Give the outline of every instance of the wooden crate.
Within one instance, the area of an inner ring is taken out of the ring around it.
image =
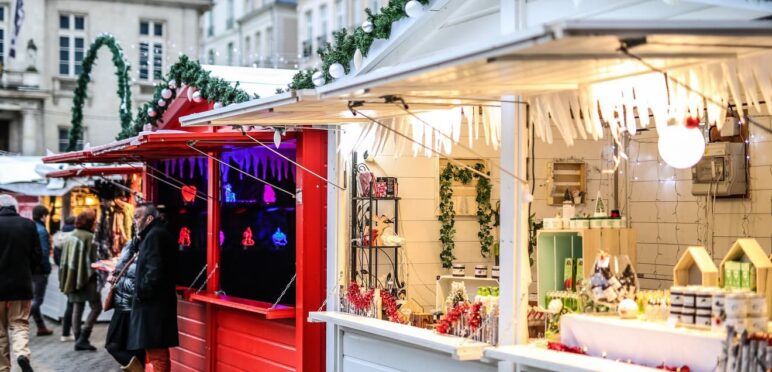
[[[724,266],[727,261],[743,260],[751,263],[756,268],[756,292],[766,296],[767,308],[772,310],[772,262],[755,239],[745,238],[736,241],[722,260],[719,269],[719,283],[723,288],[724,284]],[[769,311],[770,319],[772,319],[772,311]]]
[[[689,247],[679,259],[673,269],[673,279],[674,285],[681,286],[689,285],[718,286],[718,270],[709,254],[704,247],[695,247]],[[696,274],[693,270],[697,270]]]
[[[563,266],[565,258],[584,258],[583,274],[585,279],[590,278],[592,274],[595,259],[601,250],[612,256],[627,255],[633,268],[637,272],[636,232],[632,229],[599,228],[601,229],[594,229],[539,230],[537,234],[536,261],[537,291],[539,305],[545,307],[544,297],[548,291],[564,290],[563,276],[557,274]]]

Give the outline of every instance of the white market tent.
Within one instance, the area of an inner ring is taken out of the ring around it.
[[[433,110],[483,102],[501,106],[501,121],[517,125],[502,125],[501,166],[524,178],[527,110],[512,102],[551,93],[578,90],[584,86],[650,73],[655,69],[667,70],[747,57],[767,56],[772,43],[772,22],[753,20],[772,14],[772,9],[762,6],[724,2],[683,2],[668,8],[659,1],[626,1],[602,12],[602,1],[580,1],[578,16],[568,17],[569,9],[556,8],[557,1],[525,2],[526,12],[539,19],[534,27],[501,25],[499,19],[509,19],[501,14],[515,14],[515,10],[506,6],[507,1],[464,2],[449,0],[432,2],[428,15],[396,25],[389,42],[378,46],[360,71],[313,90],[291,92],[182,118],[183,125],[253,125],[262,126],[323,124],[335,125],[368,120],[351,114],[349,103],[357,101],[364,103],[360,110],[380,119],[406,114],[395,103],[385,103],[384,95],[404,98],[413,110]],[[522,197],[525,187],[513,177],[501,174],[501,204],[510,208],[502,208],[501,223],[501,315],[502,319],[515,319],[514,328],[502,321],[500,342],[503,346],[524,341],[524,310],[527,303],[527,272],[526,215],[513,212],[526,210]],[[524,363],[531,352],[515,351],[485,354],[496,360]],[[550,365],[548,354],[540,362],[540,368],[567,368],[556,361]],[[335,250],[331,249],[328,272],[338,273]],[[715,17],[722,12],[732,14],[709,24],[697,20]],[[457,48],[448,40],[447,34],[462,35]],[[622,45],[646,64],[620,51]],[[409,35],[424,35],[433,36],[415,42]],[[336,278],[332,274],[327,287],[337,286]],[[336,210],[329,213],[332,232]],[[341,195],[335,195],[328,203],[332,207]],[[328,246],[337,246],[333,237]],[[328,303],[336,302],[332,294]]]

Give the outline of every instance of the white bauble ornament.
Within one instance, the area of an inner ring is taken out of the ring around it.
[[[663,126],[659,131],[658,149],[661,157],[667,164],[674,168],[680,169],[691,168],[703,157],[705,148],[705,141],[703,136],[698,128],[690,129],[681,124]]]
[[[195,91],[192,95],[192,100],[197,103],[199,103],[203,101],[204,99],[201,94],[200,91]]]
[[[324,85],[326,81],[325,80],[323,73],[320,71],[316,71],[312,76],[312,81],[314,85],[318,87]]]
[[[167,103],[166,102],[164,99],[159,99],[157,102],[158,106],[161,107],[165,107]]]
[[[556,314],[560,313],[563,307],[563,302],[559,299],[553,299],[549,302],[548,307],[548,311],[551,313]]]
[[[344,76],[345,74],[345,70],[342,64],[338,63],[334,63],[329,67],[328,71],[331,76],[335,79],[337,79]]]
[[[193,95],[196,91],[195,87],[189,86],[186,92],[187,93],[187,97],[188,101],[192,101],[193,97]]]
[[[149,108],[147,111],[148,116],[152,118],[156,117],[157,113],[153,108]]]
[[[628,298],[621,301],[618,306],[618,313],[621,319],[633,319],[637,317],[638,311],[638,307],[637,303],[633,300]]]
[[[360,70],[363,62],[363,57],[362,52],[358,49],[357,48],[353,57],[353,61],[355,69],[358,71]]]
[[[220,102],[215,102],[213,105],[213,109],[218,109],[223,107],[223,104]]]
[[[174,90],[178,89],[177,88],[177,84],[176,80],[173,79],[168,82],[168,88]]]
[[[164,99],[169,99],[172,97],[172,93],[171,89],[165,88],[161,90],[161,97]]]
[[[423,12],[423,5],[417,1],[415,0],[410,0],[405,6],[405,11],[408,16],[412,18],[414,18],[420,16]]]
[[[361,26],[364,32],[366,33],[370,33],[372,32],[374,27],[372,22],[368,21],[364,21]]]
[[[275,130],[274,133],[274,141],[275,147],[278,149],[280,147],[281,141],[281,134],[279,130]]]

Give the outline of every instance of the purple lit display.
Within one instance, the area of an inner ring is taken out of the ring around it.
[[[264,187],[263,200],[265,204],[272,204],[276,202],[276,195],[274,190],[272,186],[265,184]]]

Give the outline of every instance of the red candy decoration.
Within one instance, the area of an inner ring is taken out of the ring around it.
[[[381,291],[380,293],[383,307],[385,311],[389,321],[392,322],[404,324],[405,322],[402,316],[399,312],[397,308],[397,304],[395,298],[389,292],[385,291]]]
[[[184,185],[186,186],[182,186],[181,191],[182,198],[185,203],[192,203],[195,199],[197,193],[197,189],[196,186],[190,185]]]
[[[685,126],[690,129],[698,128],[700,124],[700,120],[699,118],[691,117],[691,116],[687,118],[685,122]]]

